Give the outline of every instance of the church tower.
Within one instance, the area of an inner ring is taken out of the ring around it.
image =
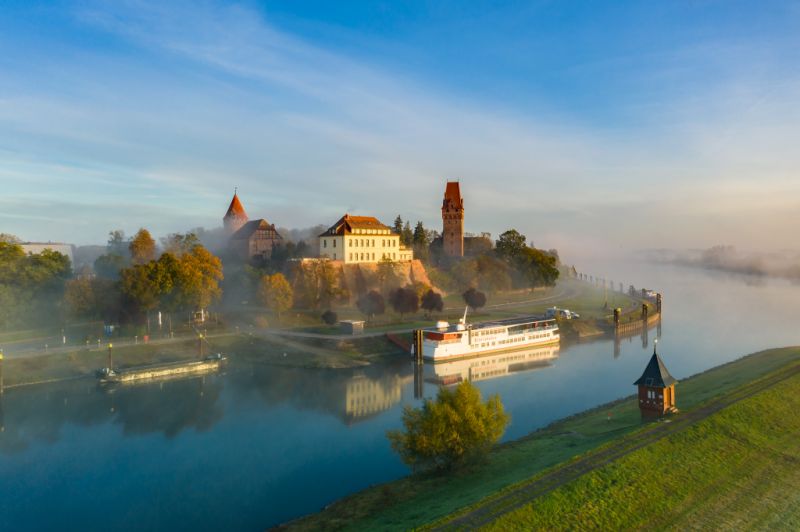
[[[248,221],[248,217],[235,191],[234,195],[232,199],[226,214],[223,219],[224,227],[229,236],[239,230]]]
[[[443,250],[445,255],[455,257],[463,257],[464,253],[464,231],[463,227],[464,215],[464,207],[460,192],[459,181],[447,181],[442,208],[443,232],[442,231],[443,245]]]

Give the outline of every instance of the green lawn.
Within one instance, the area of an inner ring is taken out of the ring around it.
[[[524,438],[497,447],[490,455],[485,464],[449,476],[409,477],[362,491],[335,503],[322,512],[291,523],[291,528],[322,530],[344,529],[365,530],[408,529],[421,526],[437,520],[514,484],[525,480],[551,467],[594,449],[614,439],[630,433],[642,427],[635,398],[630,397],[557,422]],[[682,409],[689,409],[711,398],[735,389],[742,384],[753,380],[800,359],[800,348],[784,348],[757,353],[679,382],[677,390],[678,406]]]
[[[800,460],[800,419],[796,414],[800,406],[800,376],[794,376],[754,396],[737,403],[691,426],[585,475],[516,510],[501,517],[485,528],[492,530],[524,529],[528,530],[615,529],[669,528],[681,530],[686,528],[721,529],[798,529],[800,525],[800,469],[797,465]]]

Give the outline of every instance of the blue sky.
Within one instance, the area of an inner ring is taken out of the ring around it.
[[[389,222],[398,213],[436,228],[445,179],[460,179],[467,203],[467,230],[497,233],[515,226],[541,247],[557,247],[567,254],[661,246],[696,247],[725,243],[748,249],[790,248],[800,226],[799,131],[800,105],[800,7],[797,3],[712,1],[676,2],[205,2],[3,2],[0,22],[0,230],[26,239],[102,243],[109,229],[122,228],[131,233],[143,225],[157,234],[218,225],[235,185],[251,217],[264,217],[280,226],[299,227],[331,223],[343,213],[373,214]]]

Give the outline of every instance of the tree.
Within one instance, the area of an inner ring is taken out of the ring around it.
[[[431,232],[425,229],[422,222],[418,220],[413,233],[413,239],[414,257],[423,261],[427,261],[429,258],[429,249],[431,238]]]
[[[323,312],[321,316],[321,320],[328,325],[334,325],[338,322],[338,317],[337,313],[329,309]]]
[[[294,297],[292,288],[282,273],[276,273],[272,275],[263,275],[259,288],[259,298],[263,304],[275,312],[279,321],[281,313],[292,307]]]
[[[165,237],[161,238],[162,247],[166,253],[170,253],[178,257],[182,256],[183,254],[191,252],[192,249],[200,244],[199,240],[194,233],[189,232],[185,234],[177,233],[173,233]]]
[[[483,307],[486,303],[486,295],[482,292],[478,291],[474,288],[470,288],[462,294],[462,296],[466,304],[474,310]]]
[[[401,283],[402,277],[399,271],[399,263],[388,258],[384,258],[379,261],[377,265],[376,272],[377,279],[382,291],[387,293]]]
[[[356,304],[358,309],[370,319],[377,315],[382,315],[385,311],[385,301],[383,297],[379,292],[372,290],[358,299]]]
[[[428,290],[423,296],[421,300],[421,306],[429,315],[433,312],[441,312],[444,307],[442,295],[432,290]]]
[[[515,260],[527,246],[526,243],[526,237],[514,229],[510,229],[500,235],[499,239],[496,242],[496,252],[498,256],[510,262]]]
[[[109,231],[109,237],[107,243],[107,254],[119,255],[125,259],[128,248],[124,231],[120,230]]]
[[[559,275],[559,271],[557,267],[557,258],[540,250],[533,248],[526,248],[518,259],[518,269],[526,279],[529,286],[533,287],[540,286],[553,286]]]
[[[469,381],[464,381],[453,389],[441,386],[435,400],[426,399],[421,408],[405,407],[403,411],[403,430],[388,431],[387,436],[394,451],[398,453],[403,461],[415,471],[432,469],[437,470],[451,469],[484,457],[495,443],[501,438],[511,418],[505,411],[498,395],[494,395],[484,402],[478,389]]]
[[[415,313],[419,308],[419,297],[416,291],[411,287],[407,287],[405,288],[398,288],[392,291],[389,296],[389,301],[395,311],[401,314],[401,318],[404,314],[411,313]]]
[[[403,221],[400,215],[398,214],[394,221],[393,228],[395,233],[397,234],[402,235],[403,229]]]
[[[131,240],[128,247],[132,264],[143,264],[155,259],[156,251],[156,243],[147,229],[141,228]]]
[[[179,256],[174,264],[178,268],[174,277],[175,287],[177,291],[177,307],[182,308],[196,310],[204,309],[220,298],[222,293],[219,283],[224,278],[221,261],[200,244],[196,244],[190,251]]]
[[[17,236],[9,233],[0,233],[0,242],[12,244],[19,244],[21,241]]]
[[[137,264],[120,271],[120,290],[123,297],[123,309],[127,315],[136,320],[140,319],[147,313],[158,308],[162,295],[171,291],[171,280],[164,276],[164,272],[159,267],[158,263],[152,261],[145,264]]]
[[[482,254],[475,257],[475,265],[477,272],[477,282],[478,288],[491,292],[495,292],[505,290],[511,288],[512,282],[509,265],[504,261],[497,258],[489,254]]]
[[[97,258],[94,263],[94,270],[98,277],[110,280],[118,280],[120,276],[120,271],[126,266],[127,262],[124,257],[114,254],[104,254]]]
[[[410,224],[407,220],[402,230],[400,241],[402,245],[411,247],[413,243],[413,232],[411,228]]]

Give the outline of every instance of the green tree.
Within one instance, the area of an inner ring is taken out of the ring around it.
[[[451,469],[484,457],[495,443],[501,438],[511,418],[505,411],[498,395],[493,396],[483,403],[479,389],[467,380],[452,389],[441,386],[435,400],[426,399],[421,408],[405,407],[403,413],[403,430],[388,431],[387,435],[394,451],[398,453],[403,461],[415,471],[426,470],[444,470]]]
[[[429,315],[434,312],[441,312],[445,306],[441,294],[429,289],[422,297],[421,302],[421,308]]]
[[[485,306],[486,302],[486,295],[482,292],[478,291],[474,288],[470,288],[462,294],[462,296],[466,304],[474,310]]]
[[[411,228],[410,223],[406,221],[401,233],[401,237],[400,240],[402,245],[409,247],[413,245],[413,232]]]
[[[19,244],[21,241],[17,236],[9,233],[0,233],[0,242],[2,242],[12,244]]]
[[[273,311],[280,321],[281,314],[292,307],[294,294],[291,286],[282,273],[276,273],[271,275],[266,275],[262,277],[259,288],[259,297],[262,303]]]
[[[400,215],[398,214],[394,221],[393,228],[395,233],[397,234],[402,235],[403,229],[403,221]]]
[[[526,241],[526,237],[513,228],[500,235],[499,239],[496,242],[496,252],[498,256],[508,261],[512,262],[521,255],[524,249],[527,248]]]
[[[399,270],[399,264],[391,259],[385,258],[378,262],[376,270],[376,277],[383,293],[387,293],[394,288],[396,288],[402,281],[402,277]]]
[[[416,291],[411,287],[404,288],[398,288],[389,293],[389,302],[392,306],[394,310],[402,316],[409,313],[415,313],[419,308],[419,297]]]
[[[359,298],[356,303],[357,307],[368,319],[372,319],[374,316],[384,314],[385,310],[385,301],[383,296],[379,292],[372,290]]]
[[[338,320],[338,316],[336,312],[330,309],[329,309],[321,314],[321,319],[325,324],[330,325],[335,325]]]
[[[147,229],[141,228],[131,240],[128,247],[132,264],[143,264],[156,259],[156,243]]]
[[[125,258],[128,247],[124,231],[120,230],[109,231],[109,237],[107,243],[107,253],[121,256]]]
[[[540,250],[533,248],[526,248],[518,260],[518,268],[520,272],[525,278],[529,286],[533,287],[540,286],[553,286],[560,275],[557,266],[557,258]]]
[[[165,237],[161,238],[161,242],[164,252],[170,253],[178,257],[191,252],[196,246],[200,245],[199,240],[195,234],[190,232],[184,234],[178,233],[172,233]]]

